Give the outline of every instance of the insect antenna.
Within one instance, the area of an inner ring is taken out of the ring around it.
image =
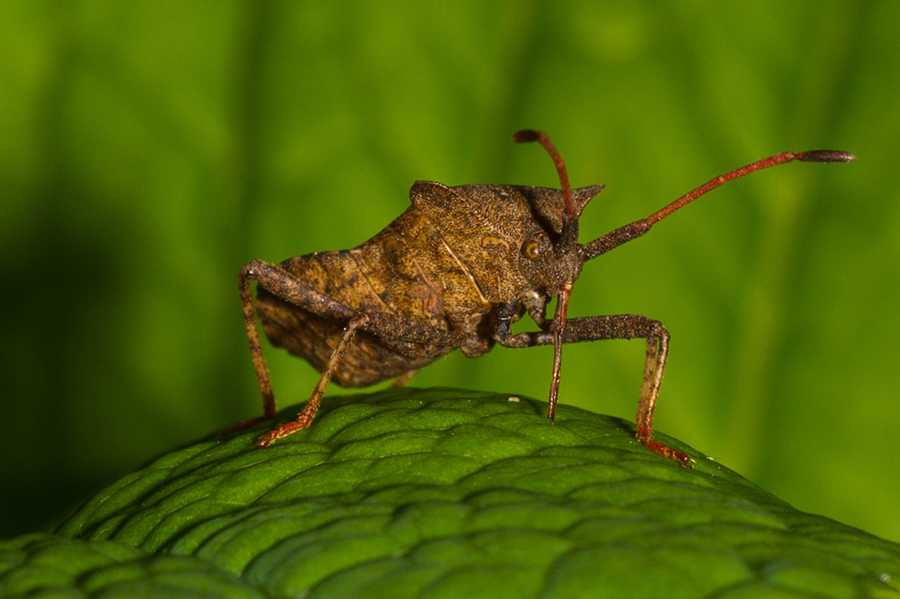
[[[557,170],[565,202],[565,209],[564,213],[565,217],[571,218],[574,214],[574,203],[572,199],[571,188],[563,159],[545,132],[541,130],[520,130],[513,135],[513,141],[517,143],[524,143],[537,141],[544,147],[553,160]]]
[[[814,150],[803,152],[796,152],[785,151],[723,174],[694,189],[647,217],[618,228],[582,246],[581,254],[584,261],[588,261],[648,232],[653,225],[693,201],[727,182],[764,169],[794,161],[826,163],[845,163],[854,161],[856,157],[849,152],[830,150]]]

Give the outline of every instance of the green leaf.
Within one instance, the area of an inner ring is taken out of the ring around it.
[[[348,597],[757,597],[900,597],[900,547],[828,519],[800,512],[724,467],[676,441],[659,436],[695,458],[692,470],[658,457],[635,440],[631,423],[561,404],[555,422],[544,417],[545,404],[531,399],[448,389],[392,389],[384,392],[326,400],[312,427],[259,451],[253,442],[271,423],[228,438],[213,437],[169,454],[97,494],[60,526],[59,536],[81,540],[83,548],[132,546],[142,552],[130,559],[145,564],[147,554],[188,560],[214,584],[213,568],[271,596]]]
[[[245,582],[195,558],[175,556],[151,556],[137,548],[114,542],[88,542],[35,533],[0,543],[0,597],[96,597],[138,599],[155,597],[195,599],[205,597],[212,598],[255,599],[267,596]]]

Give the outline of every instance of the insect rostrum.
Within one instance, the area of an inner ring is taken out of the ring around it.
[[[237,427],[276,417],[277,409],[260,342],[256,320],[257,312],[271,343],[307,360],[322,374],[299,418],[260,437],[260,448],[311,424],[330,379],[344,387],[363,387],[398,376],[405,382],[419,369],[458,348],[469,358],[480,357],[496,344],[514,349],[549,344],[555,347],[548,416],[553,418],[559,393],[562,345],[604,339],[646,339],[646,358],[636,420],[638,440],[659,455],[689,466],[690,456],[653,441],[652,420],[669,349],[669,334],[660,322],[635,314],[567,318],[567,307],[572,288],[586,262],[647,232],[654,224],[700,196],[726,182],[764,168],[797,160],[812,162],[850,162],[854,156],[839,151],[784,152],[721,175],[652,214],[584,244],[578,244],[580,214],[603,185],[571,189],[563,160],[543,131],[522,130],[514,135],[515,142],[540,142],[556,164],[562,189],[509,185],[464,185],[454,187],[418,180],[410,191],[411,207],[370,240],[353,249],[316,253],[291,258],[275,265],[257,259],[242,267],[238,276],[247,336],[263,400],[264,415]],[[513,333],[512,326],[527,314],[538,330]],[[553,319],[546,315],[546,304],[557,298]],[[258,284],[255,310],[250,280]]]

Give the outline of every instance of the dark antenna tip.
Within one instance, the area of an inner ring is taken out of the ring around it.
[[[564,197],[564,218],[575,218],[575,210],[574,203],[572,199],[571,189],[564,162],[560,155],[551,141],[544,131],[540,130],[520,130],[512,136],[513,141],[517,143],[539,141],[553,160],[557,170]],[[577,238],[577,226],[575,230]]]
[[[527,130],[521,130],[513,134],[512,138],[514,142],[518,143],[522,143],[538,141],[540,138],[540,132],[533,130],[525,129]]]
[[[795,155],[795,159],[806,162],[829,163],[848,163],[856,160],[856,156],[848,152],[832,150],[813,150],[799,153]]]

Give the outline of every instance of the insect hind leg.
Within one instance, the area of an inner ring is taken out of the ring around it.
[[[263,407],[263,415],[242,422],[221,431],[219,435],[225,435],[251,427],[265,420],[274,419],[277,415],[277,407],[265,358],[262,351],[256,316],[256,308],[254,302],[251,281],[256,280],[259,286],[272,294],[289,302],[319,314],[338,317],[349,317],[349,310],[322,293],[312,288],[280,267],[260,260],[255,260],[241,267],[239,274],[239,290],[246,333],[251,356],[257,376]]]

